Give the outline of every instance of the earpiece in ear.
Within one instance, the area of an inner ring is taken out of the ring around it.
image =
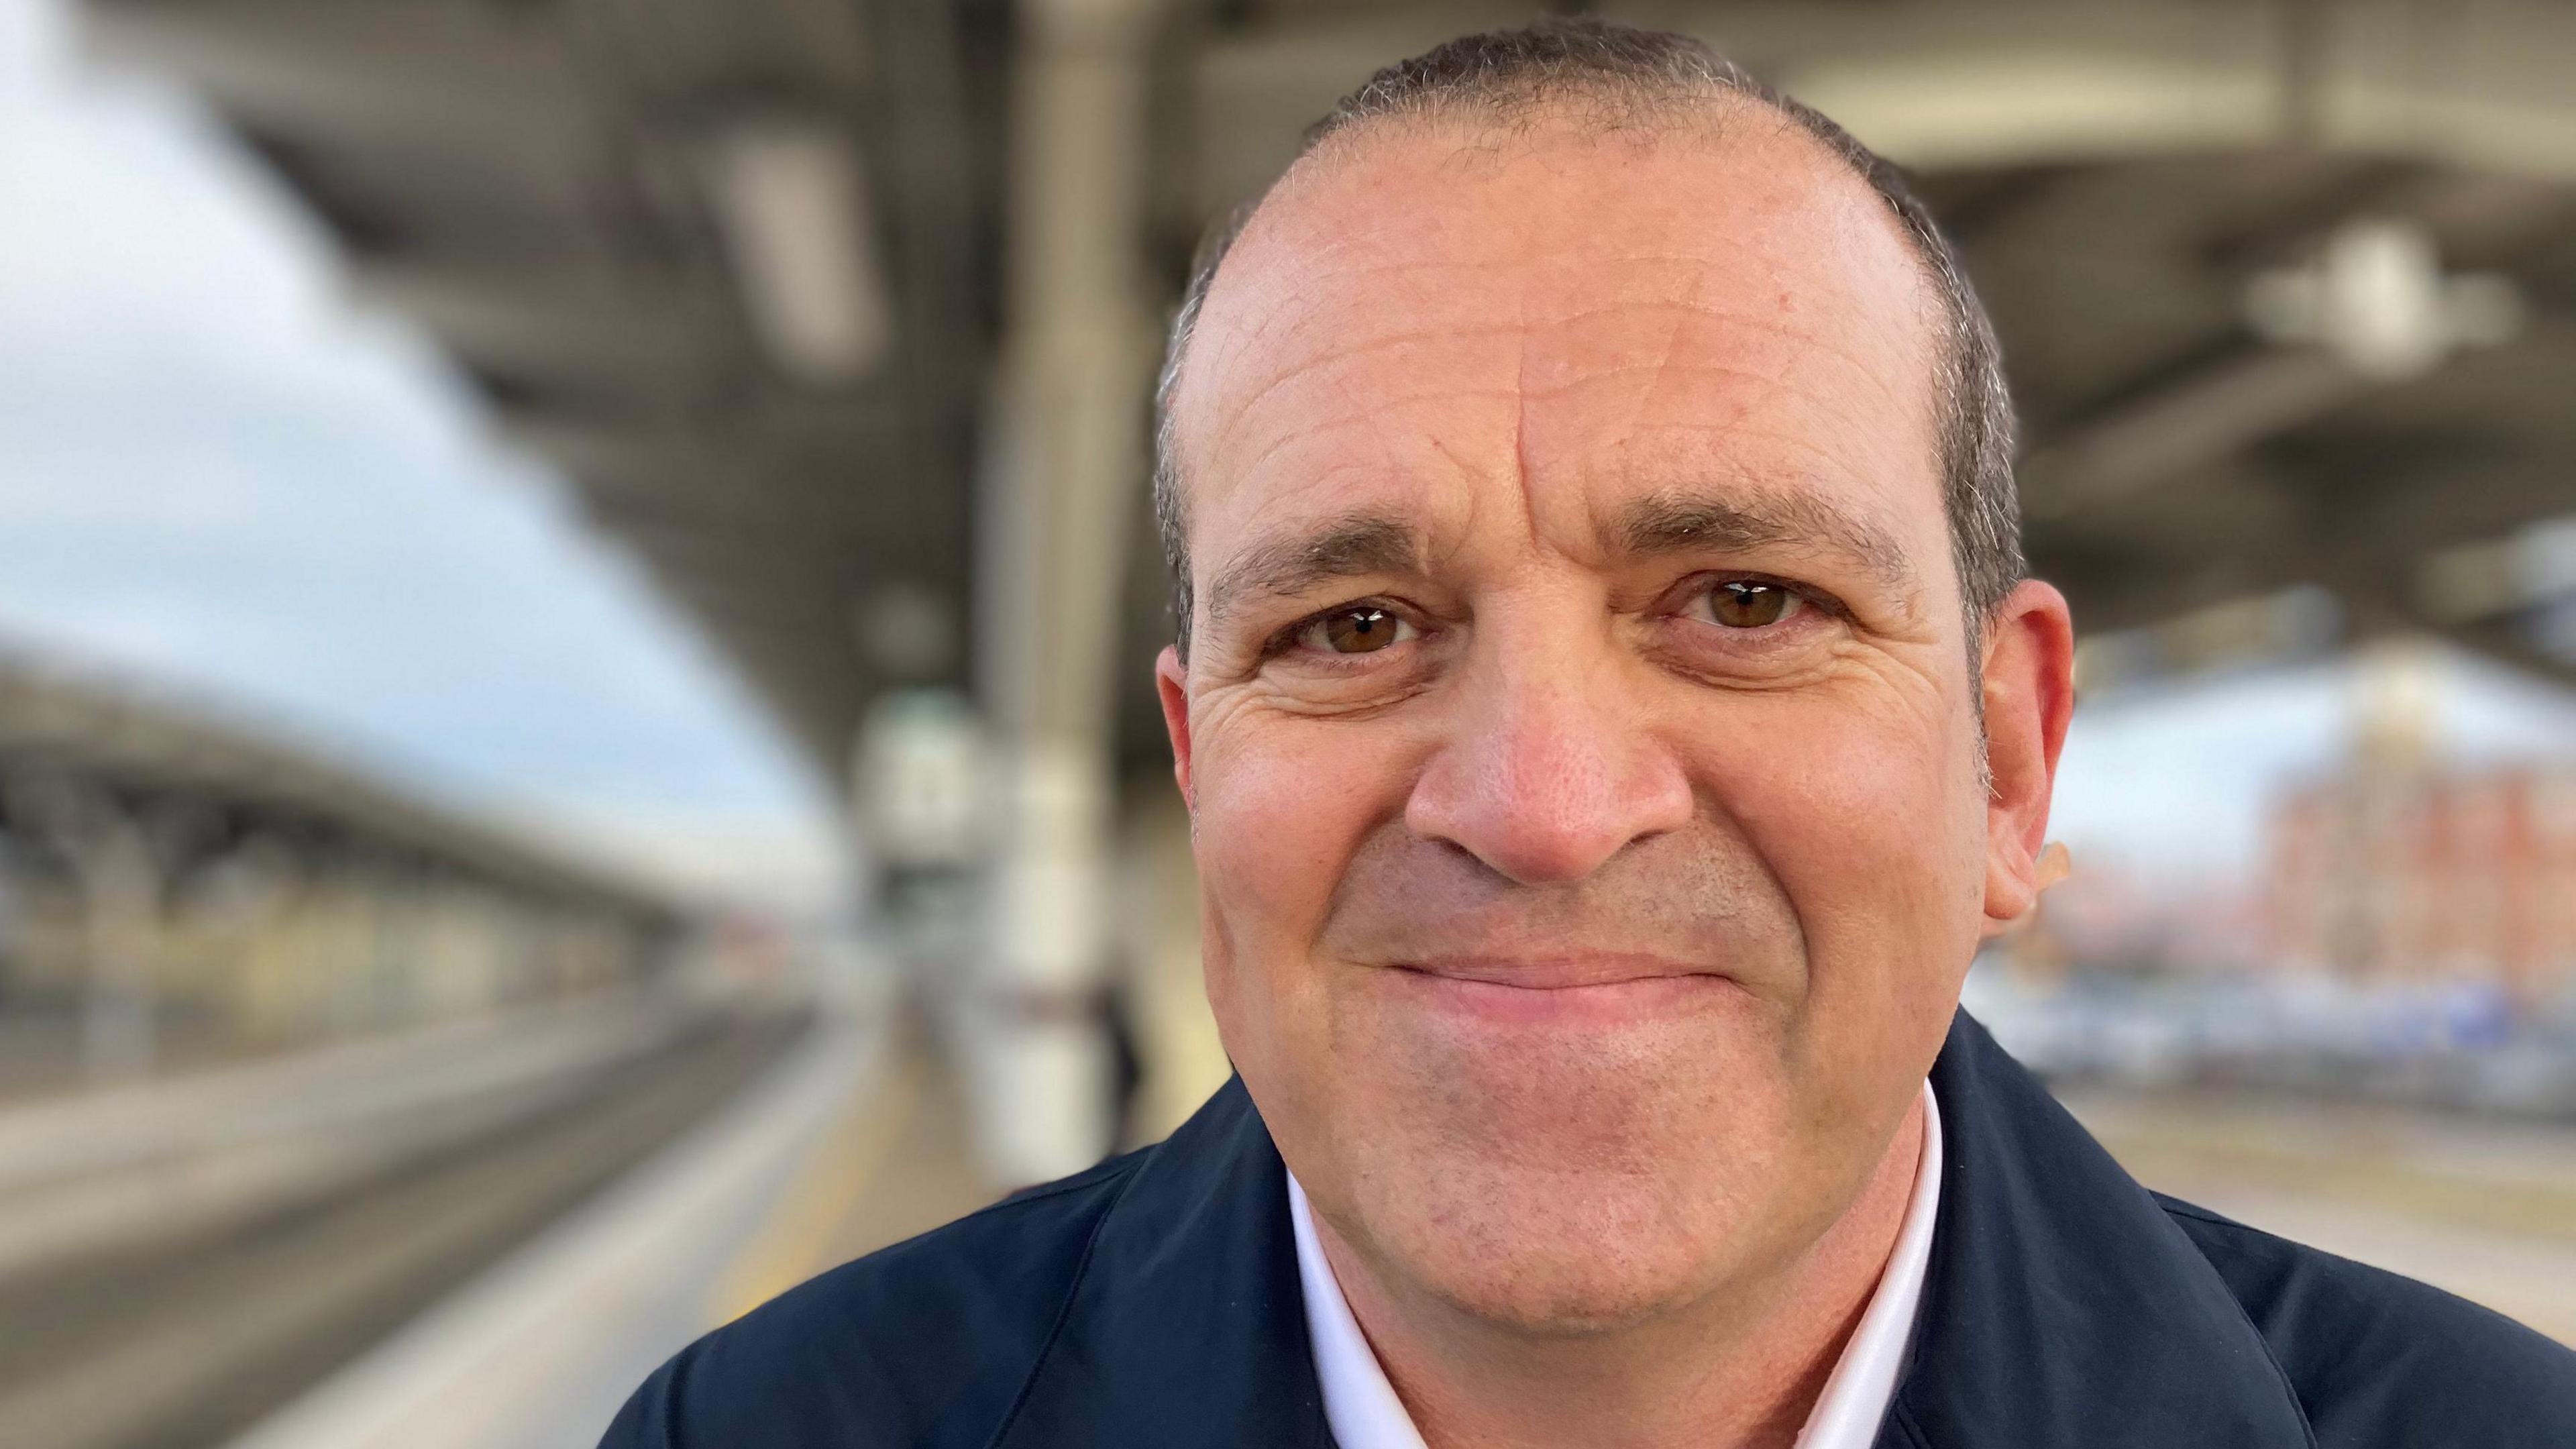
[[[2072,870],[2071,852],[2062,842],[2051,841],[2044,844],[2035,864],[2034,893],[2044,892],[2065,878]]]

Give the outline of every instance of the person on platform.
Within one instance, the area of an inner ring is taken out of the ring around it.
[[[1162,393],[1157,494],[1176,580],[1178,631],[1156,674],[1201,876],[1205,986],[1237,1077],[1169,1139],[828,1273],[686,1349],[640,1388],[605,1438],[610,1449],[1630,1446],[1984,1447],[2576,1445],[2576,1356],[2491,1312],[2142,1189],[1957,1004],[1970,959],[2044,888],[2051,785],[2072,702],[2069,608],[2022,566],[2009,407],[1991,326],[1936,225],[1893,170],[1840,129],[1688,38],[1580,21],[1461,38],[1382,72],[1335,107],[1266,196],[1209,250],[1176,325]]]

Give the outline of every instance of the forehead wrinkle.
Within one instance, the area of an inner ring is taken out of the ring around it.
[[[1690,434],[1733,440],[1756,440],[1776,445],[1785,451],[1803,454],[1815,460],[1823,475],[1841,475],[1848,471],[1848,463],[1814,439],[1803,434],[1735,419],[1719,422],[1700,422],[1674,419],[1641,424],[1633,430],[1635,435]],[[1786,464],[1756,469],[1746,465],[1734,468],[1733,475],[1748,487],[1761,487],[1763,477],[1788,471]],[[1664,471],[1702,471],[1711,466],[1725,467],[1723,460],[1715,465],[1699,460],[1666,466]],[[1937,474],[1928,482],[1936,489],[1940,486]]]
[[[1421,540],[1414,529],[1390,514],[1359,512],[1246,546],[1219,571],[1209,589],[1208,606],[1211,622],[1221,622],[1252,595],[1291,595],[1326,580],[1376,573],[1414,572],[1420,568]]]
[[[1617,364],[1587,369],[1581,375],[1553,383],[1524,387],[1523,394],[1536,400],[1553,400],[1637,374],[1650,374],[1659,379],[1683,376],[1731,378],[1758,385],[1772,392],[1797,392],[1796,386],[1773,373],[1732,366],[1671,363],[1668,359]],[[1641,399],[1631,426],[1643,425],[1645,411],[1653,396],[1651,392]]]
[[[1227,402],[1225,416],[1206,441],[1206,448],[1218,449],[1251,420],[1255,412],[1275,394],[1312,375],[1319,368],[1419,342],[1457,339],[1514,330],[1505,324],[1440,328],[1422,328],[1324,349],[1275,372],[1244,399]],[[1350,396],[1347,378],[1335,377],[1332,383],[1346,396]]]
[[[1623,302],[1588,308],[1548,319],[1542,326],[1553,329],[1624,312],[1671,312],[1672,320],[1660,351],[1649,359],[1645,349],[1636,349],[1637,360],[1585,366],[1576,374],[1551,383],[1523,383],[1523,390],[1534,400],[1552,400],[1597,384],[1637,374],[1735,378],[1776,392],[1801,390],[1790,374],[1798,369],[1780,366],[1761,368],[1715,359],[1691,360],[1681,357],[1683,341],[1696,320],[1729,331],[1760,333],[1785,340],[1875,381],[1876,363],[1848,349],[1830,344],[1799,328],[1771,322],[1741,311],[1714,309],[1700,303],[1697,290],[1689,298],[1666,301]],[[1656,389],[1640,397],[1632,421],[1642,420]]]
[[[1315,436],[1350,429],[1366,428],[1377,433],[1381,414],[1394,407],[1430,398],[1499,399],[1516,395],[1513,389],[1442,388],[1383,398],[1365,404],[1345,387],[1343,392],[1357,410],[1320,419],[1283,434],[1267,443],[1260,452],[1230,468],[1229,475],[1238,480],[1255,478],[1280,455]],[[1420,439],[1462,471],[1472,471],[1439,434],[1425,432]],[[1386,445],[1380,446],[1380,460],[1390,471],[1401,472],[1405,466]],[[1346,465],[1333,471],[1345,471],[1352,465]]]
[[[1579,394],[1586,386],[1614,379],[1620,372],[1654,371],[1653,385],[1641,391],[1626,428],[1623,443],[1659,435],[1694,435],[1735,443],[1759,441],[1810,458],[1825,474],[1848,474],[1852,462],[1806,432],[1757,421],[1758,409],[1750,400],[1734,416],[1707,420],[1686,416],[1651,416],[1657,397],[1676,386],[1677,377],[1694,376],[1734,380],[1773,394],[1797,394],[1800,387],[1774,373],[1716,365],[1648,369],[1636,364],[1564,384],[1549,393]],[[1933,474],[1925,484],[1937,492],[1942,485],[1937,474],[1937,453],[1930,447],[1920,450],[1923,467]]]
[[[1543,318],[1542,327],[1550,329],[1567,327],[1607,316],[1660,312],[1674,312],[1676,324],[1687,325],[1694,317],[1733,330],[1765,333],[1839,356],[1848,355],[1822,342],[1811,330],[1766,320],[1750,310],[1711,306],[1702,300],[1705,290],[1704,278],[1686,296],[1671,298],[1627,298],[1572,309]]]
[[[1704,258],[1692,269],[1687,294],[1674,305],[1671,325],[1665,332],[1657,361],[1652,366],[1645,386],[1636,392],[1624,431],[1627,435],[1633,436],[1673,382],[1672,367],[1694,315],[1709,315],[1703,300],[1713,268]]]
[[[1879,361],[1799,327],[1767,320],[1749,311],[1707,306],[1696,289],[1689,298],[1666,301],[1619,302],[1585,309],[1549,321],[1551,326],[1563,326],[1625,311],[1671,311],[1676,314],[1661,357],[1653,362],[1639,361],[1587,368],[1584,377],[1610,377],[1630,372],[1660,370],[1732,376],[1786,386],[1788,368],[1759,369],[1718,360],[1676,361],[1682,338],[1695,318],[1719,329],[1763,334],[1795,344],[1799,349],[1838,362],[1860,376],[1876,378],[1883,370]]]
[[[1339,238],[1320,244],[1317,256],[1299,257],[1296,246],[1282,239],[1259,245],[1239,243],[1210,286],[1202,329],[1219,340],[1210,344],[1210,369],[1222,373],[1277,330],[1293,334],[1316,323],[1314,300],[1344,281],[1402,276],[1407,274],[1498,271],[1522,265],[1517,259],[1398,260],[1364,265],[1322,265],[1323,258],[1363,244],[1364,238]],[[1287,251],[1277,277],[1247,300],[1233,297],[1225,281],[1251,263],[1238,258],[1249,253],[1253,261],[1267,261],[1269,251]],[[1422,328],[1402,336],[1413,339],[1441,335],[1449,329]],[[1279,293],[1301,305],[1284,304]],[[1249,324],[1236,314],[1249,311]]]

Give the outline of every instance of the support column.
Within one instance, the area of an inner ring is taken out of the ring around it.
[[[1038,1181],[1085,1167],[1112,1146],[1111,1059],[1102,1002],[1109,975],[1116,638],[1127,542],[1147,473],[1145,442],[1156,329],[1139,280],[1149,50],[1158,0],[1029,0],[1015,96],[1008,314],[979,549],[979,658],[1002,744],[1000,833],[990,878],[992,934],[974,1028],[979,1146],[987,1173],[1003,1186]]]
[[[162,871],[140,829],[102,801],[95,827],[86,833],[74,857],[83,895],[88,969],[83,1006],[83,1066],[94,1079],[113,1080],[148,1074],[158,1058],[158,955],[164,943]]]
[[[13,816],[25,822],[69,867],[80,903],[82,968],[81,1055],[84,1074],[104,1081],[150,1072],[158,1056],[158,960],[163,944],[165,872],[143,823],[118,800],[93,782],[52,768],[17,770],[1,781]]]

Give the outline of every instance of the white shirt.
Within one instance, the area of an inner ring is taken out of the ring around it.
[[[1922,1153],[1902,1226],[1873,1295],[1799,1435],[1796,1449],[1869,1449],[1892,1399],[1923,1284],[1937,1211],[1942,1163],[1942,1138],[1937,1104],[1926,1082]],[[1320,1248],[1305,1192],[1291,1173],[1288,1191],[1310,1343],[1329,1426],[1340,1449],[1424,1449],[1424,1442],[1363,1335]]]

